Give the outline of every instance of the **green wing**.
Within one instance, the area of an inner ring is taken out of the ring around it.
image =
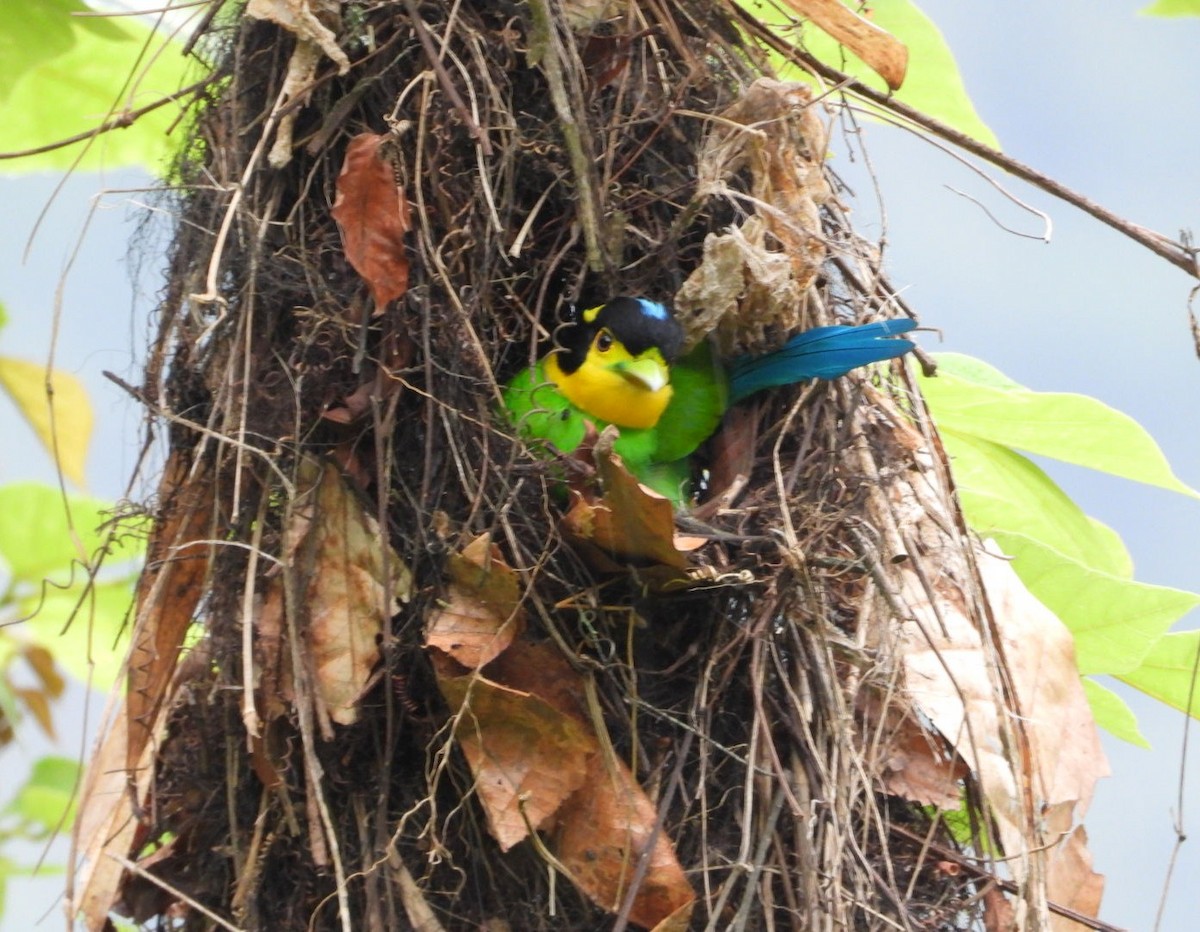
[[[700,365],[688,365],[695,353],[672,368],[673,398],[658,425],[647,429],[622,428],[613,448],[627,468],[642,482],[680,506],[686,501],[689,472],[688,455],[715,430],[725,406],[726,389],[723,376],[718,380],[713,377],[711,353],[705,352]],[[535,445],[539,442],[545,445],[548,456],[552,449],[565,454],[573,452],[584,440],[589,422],[598,433],[608,424],[577,409],[547,378],[540,361],[537,366],[520,371],[504,389],[503,396],[507,416],[521,435]]]
[[[564,453],[570,453],[578,447],[586,433],[586,416],[572,405],[545,376],[543,366],[540,361],[535,367],[522,370],[510,382],[503,392],[504,405],[510,420],[522,436],[531,441],[543,441]]]
[[[728,404],[728,383],[726,375],[715,358],[709,343],[706,339],[684,358],[671,367],[672,398],[656,428],[657,444],[652,458],[657,462],[668,463],[687,457],[718,428]]]

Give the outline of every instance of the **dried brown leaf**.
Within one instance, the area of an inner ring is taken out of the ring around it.
[[[987,932],[1019,932],[1015,911],[1012,904],[1006,897],[999,887],[995,885],[989,885],[983,892],[982,897],[984,905],[984,927]]]
[[[1006,661],[1021,708],[1026,713],[1025,730],[1029,737],[1035,793],[1040,803],[1045,842],[1052,845],[1047,854],[1047,898],[1088,915],[1097,915],[1104,878],[1093,871],[1082,826],[1075,827],[1089,808],[1097,780],[1111,773],[1078,672],[1072,635],[1059,618],[1031,594],[991,541],[979,559],[979,568],[998,627]]]
[[[452,676],[448,660],[434,658],[439,688],[456,717],[456,736],[475,777],[475,789],[486,815],[489,831],[505,851],[553,818],[564,800],[584,784],[587,760],[596,753],[596,739],[585,725],[539,696],[494,682],[476,673]]]
[[[897,90],[903,82],[907,68],[908,50],[903,43],[838,0],[785,0],[791,7],[842,44],[882,77],[892,91]]]
[[[132,849],[142,823],[137,814],[143,811],[155,770],[151,765],[156,748],[154,744],[139,738],[140,757],[132,769],[127,769],[130,718],[125,707],[127,699],[118,703],[102,729],[98,747],[91,757],[81,786],[79,810],[73,829],[74,850],[68,874],[70,881],[67,892],[69,914],[81,921],[90,932],[111,928],[109,914],[117,897],[125,870],[121,863]],[[148,730],[157,733],[165,717],[166,707],[159,707],[156,722],[148,724]]]
[[[1098,877],[1071,871],[1056,873],[1056,860],[1068,854],[1056,847],[1086,811],[1096,779],[1108,770],[1082,690],[1070,635],[1058,619],[1027,592],[1005,561],[981,552],[978,561],[1001,642],[999,656],[965,612],[949,572],[939,580],[935,607],[915,573],[902,563],[895,570],[903,581],[900,597],[913,614],[899,625],[900,649],[908,697],[977,775],[1017,880],[1057,877],[1061,887],[1044,886],[1047,899],[1070,902],[1080,889],[1095,887]],[[991,671],[1005,668],[1017,703],[1010,712]],[[1024,744],[1005,730],[1015,726],[1026,736]],[[1038,813],[1028,812],[1030,796],[1037,801]],[[1056,810],[1059,824],[1051,825],[1046,816]],[[1028,758],[1023,760],[1020,748],[1028,748]]]
[[[56,738],[50,706],[50,697],[41,690],[28,688],[15,688],[13,692],[14,697],[20,700],[29,714],[33,717],[46,735],[52,739]]]
[[[1098,916],[1104,887],[1104,876],[1092,870],[1093,860],[1087,845],[1087,836],[1084,827],[1080,825],[1066,835],[1055,846],[1048,870],[1048,886],[1051,901],[1086,916]],[[1055,913],[1052,917],[1052,927],[1063,932],[1078,932],[1081,924]]]
[[[158,712],[167,699],[167,690],[186,634],[202,594],[211,559],[214,519],[217,506],[211,474],[206,463],[193,471],[188,456],[175,450],[168,460],[157,492],[162,505],[149,542],[146,565],[138,584],[136,598],[137,610],[130,651],[126,709],[129,717],[127,764],[132,769],[140,760]]]
[[[560,861],[571,870],[572,878],[597,904],[614,911],[619,906],[642,849],[649,840],[657,820],[655,808],[622,761],[605,762],[605,753],[590,726],[587,730],[595,752],[588,760],[584,785],[563,804],[556,817],[557,830],[551,843]],[[583,678],[552,644],[518,642],[487,669],[488,674],[511,687],[522,689],[538,696],[581,725],[592,725],[585,703]],[[630,916],[638,924],[650,926],[688,909],[694,898],[666,834],[659,832],[650,857],[650,865]]]
[[[425,631],[425,646],[441,649],[467,669],[478,669],[502,653],[524,629],[525,619],[520,607],[520,583],[516,572],[505,563],[499,548],[491,543],[489,535],[481,535],[468,544],[460,554],[451,554],[447,562],[451,583],[447,600],[430,614]]]
[[[656,808],[621,761],[606,762],[602,753],[590,758],[584,787],[565,802],[560,812],[553,846],[557,857],[567,867],[574,882],[598,905],[611,911],[619,909],[641,858],[646,854],[649,863],[629,913],[632,921],[649,929],[682,911],[688,913],[695,896],[665,831],[654,832],[657,818]]]
[[[403,238],[412,225],[405,191],[397,185],[393,166],[381,154],[381,146],[389,137],[365,132],[352,139],[347,148],[342,168],[336,183],[337,195],[331,213],[340,230],[346,258],[371,288],[377,314],[381,313],[387,303],[404,295],[408,287],[409,265]]]
[[[688,347],[714,332],[723,356],[770,349],[804,323],[804,299],[826,256],[819,206],[832,197],[824,172],[827,132],[812,104],[812,90],[806,85],[763,78],[755,81],[739,99],[722,113],[701,148],[697,166],[697,197],[735,198],[729,181],[748,170],[751,177],[750,194],[757,211],[739,227],[706,236],[703,260],[675,295],[675,309],[688,334]]]
[[[923,805],[932,805],[944,810],[956,810],[962,803],[962,780],[970,774],[966,764],[946,743],[940,735],[930,733],[912,716],[893,704],[884,707],[878,698],[871,696],[861,701],[864,716],[869,724],[865,731],[872,736],[870,750],[874,771],[889,793]]]
[[[651,932],[687,932],[691,925],[691,919],[695,906],[694,899],[685,903],[660,921],[652,928]]]
[[[599,500],[573,493],[574,502],[562,520],[564,529],[570,537],[587,542],[623,560],[656,563],[681,571],[688,566],[687,558],[676,540],[673,508],[670,501],[642,485],[625,468],[619,456],[612,452],[613,427],[605,429],[592,451],[604,493]],[[698,539],[685,537],[678,542],[692,550]]]
[[[399,609],[398,600],[407,601],[411,597],[412,575],[386,541],[375,519],[368,514],[333,466],[306,459],[300,470],[301,497],[296,503],[287,542],[288,561],[301,581],[304,601],[301,610],[306,613],[309,655],[320,699],[330,719],[341,724],[352,724],[358,717],[357,703],[379,658],[379,642],[386,621]]]
[[[26,662],[41,682],[44,691],[49,697],[54,698],[61,696],[65,688],[65,681],[55,665],[53,654],[45,648],[37,645],[30,644],[22,646],[20,650]]]

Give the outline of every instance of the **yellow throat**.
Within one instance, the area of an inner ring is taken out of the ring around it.
[[[672,396],[668,367],[660,351],[652,347],[634,358],[619,341],[613,340],[605,329],[597,336],[580,367],[572,373],[563,372],[555,352],[550,353],[544,362],[546,375],[572,404],[593,417],[622,427],[649,428],[656,425]]]

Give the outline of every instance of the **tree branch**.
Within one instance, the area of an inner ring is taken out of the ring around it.
[[[1017,160],[916,109],[888,94],[883,93],[820,61],[808,53],[795,47],[752,16],[739,9],[737,14],[747,29],[767,46],[793,63],[888,112],[894,114],[1074,206],[1144,246],[1196,279],[1200,279],[1200,261],[1198,251],[1186,236],[1177,241],[1119,216],[1072,189]]]
[[[96,137],[113,130],[126,128],[132,125],[136,120],[160,107],[201,90],[222,75],[220,71],[214,71],[201,80],[137,109],[128,110],[86,131],[40,146],[13,152],[0,152],[0,160],[16,159],[40,154],[62,148]]]

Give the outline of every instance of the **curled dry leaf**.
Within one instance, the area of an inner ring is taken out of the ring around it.
[[[379,642],[386,622],[399,609],[398,600],[409,601],[413,582],[410,571],[387,543],[375,519],[368,514],[333,466],[308,459],[301,465],[298,481],[300,492],[287,533],[284,562],[296,576],[303,601],[298,611],[307,615],[307,637],[311,670],[322,706],[333,721],[346,725],[358,720],[357,702],[379,658]]]
[[[1008,868],[1019,889],[1014,902],[1020,927],[1049,927],[1049,902],[1089,904],[1101,881],[1086,865],[1081,836],[1073,831],[1087,810],[1096,781],[1109,771],[1077,670],[1072,637],[1060,620],[1027,591],[1005,559],[955,535],[956,522],[938,488],[944,463],[921,434],[894,411],[893,438],[907,449],[915,468],[888,478],[871,505],[872,518],[880,528],[904,529],[883,535],[887,548],[879,565],[890,591],[887,604],[906,608],[898,617],[887,608],[867,637],[896,656],[905,706],[935,729],[974,775],[991,815]],[[937,565],[937,575],[921,573],[912,559],[894,560],[902,553],[921,553],[926,566]]]
[[[128,738],[128,766],[132,770],[140,759],[159,711],[167,704],[169,686],[188,630],[201,597],[210,565],[216,508],[212,475],[206,464],[194,470],[189,457],[177,451],[170,456],[159,485],[163,505],[155,522],[147,552],[147,567],[139,580],[136,595],[136,617],[130,650],[126,698],[129,721]]]
[[[340,21],[340,3],[335,0],[249,0],[245,14],[256,19],[272,22],[292,33],[298,40],[316,45],[337,65],[340,73],[344,74],[349,68],[349,60],[337,44],[335,31],[325,24],[337,25]]]
[[[1089,890],[1098,891],[1102,879],[1083,866],[1087,858],[1071,835],[1072,825],[1085,814],[1097,779],[1109,772],[1075,666],[1073,640],[1060,621],[1025,590],[1006,562],[980,552],[980,568],[1001,640],[1001,658],[996,657],[994,645],[982,638],[952,591],[934,591],[932,598],[911,568],[899,563],[892,567],[901,580],[900,599],[913,613],[899,625],[900,653],[909,698],[976,774],[996,820],[1000,838],[1016,879],[1045,877],[1047,898],[1055,902],[1076,902]],[[1017,704],[1011,716],[991,671],[1007,668]],[[1011,726],[1022,729],[1024,741],[1007,731]],[[1022,765],[1020,748],[1027,749],[1028,758]],[[1030,800],[1039,811],[1029,812]]]
[[[410,210],[404,190],[397,183],[393,166],[382,154],[381,147],[388,137],[364,132],[350,141],[336,185],[337,195],[331,214],[339,226],[346,258],[370,287],[375,303],[374,314],[380,314],[387,303],[404,295],[408,287],[409,266],[403,238],[411,226]]]
[[[614,428],[608,427],[601,435],[592,449],[592,455],[604,492],[600,498],[574,491],[573,504],[562,520],[563,529],[574,543],[584,542],[622,560],[656,564],[682,571],[688,566],[686,553],[705,543],[702,538],[679,535],[675,532],[674,511],[670,501],[641,484],[624,466],[620,457],[613,452]]]
[[[518,574],[505,563],[500,552],[487,535],[480,535],[465,547],[461,553],[450,554],[447,565],[451,581],[447,600],[430,614],[425,631],[425,646],[438,648],[469,669],[477,669],[488,663],[506,649],[524,628],[525,619],[520,607],[520,588]]]
[[[875,772],[888,792],[922,805],[931,805],[943,810],[956,810],[962,803],[962,780],[969,774],[966,764],[946,743],[940,734],[931,734],[909,713],[892,704],[885,705],[877,696],[864,696],[859,703],[866,724],[865,730],[869,756]]]
[[[789,6],[823,30],[852,52],[884,79],[890,89],[895,91],[901,86],[907,70],[908,50],[903,43],[838,0],[786,0]]]
[[[823,173],[827,134],[812,102],[812,90],[806,85],[763,78],[755,81],[741,98],[721,113],[698,154],[696,198],[725,197],[744,209],[748,201],[728,184],[730,177],[748,168],[751,176],[750,193],[756,212],[739,228],[706,237],[704,259],[675,295],[675,309],[687,331],[689,347],[714,330],[723,356],[767,349],[803,323],[804,298],[826,256],[818,207],[832,197]]]
[[[150,739],[162,733],[175,694],[171,686],[187,679],[176,675],[185,635],[201,598],[212,555],[213,523],[223,507],[206,460],[193,464],[189,455],[177,450],[170,455],[159,484],[160,507],[148,547],[146,567],[137,585],[136,618],[130,651],[126,696],[106,717],[99,741],[81,786],[79,810],[73,830],[76,851],[71,869],[73,879],[70,908],[91,931],[110,927],[109,912],[118,894],[125,870],[120,861],[131,851],[146,808],[158,745]],[[210,662],[199,647],[187,656],[202,664]]]
[[[1089,807],[1097,780],[1111,773],[1078,672],[1073,637],[1059,618],[1030,593],[994,543],[989,540],[979,560],[980,572],[991,603],[1013,685],[1026,719],[1033,767],[1033,789],[1041,810],[1044,841],[1047,845],[1047,893],[1050,900],[1092,917],[1098,913],[1105,878],[1094,871],[1081,821]],[[1054,924],[1076,929],[1078,925],[1055,918]]]
[[[436,652],[432,655],[440,689],[458,719],[455,732],[476,780],[476,789],[491,832],[505,850],[525,838],[530,829],[555,829],[550,839],[556,858],[570,871],[570,878],[598,905],[611,911],[618,910],[645,847],[654,839],[649,865],[630,914],[636,923],[650,927],[689,910],[695,897],[665,832],[655,834],[656,810],[624,764],[607,756],[584,705],[584,680],[552,645],[516,641],[480,674],[461,674],[451,661]]]
[[[350,66],[348,58],[337,44],[335,32],[326,22],[336,27],[340,22],[340,4],[334,0],[249,0],[245,14],[253,18],[273,22],[295,35],[296,43],[289,61],[280,98],[281,105],[305,95],[313,82],[322,54],[337,64],[339,74],[345,74]],[[293,145],[293,132],[298,110],[292,107],[279,119],[268,161],[275,168],[281,168],[290,163]]]

